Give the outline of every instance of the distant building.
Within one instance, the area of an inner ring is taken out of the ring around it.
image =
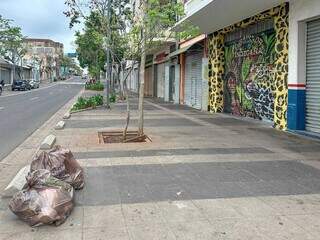
[[[23,59],[24,64],[32,66],[34,70],[33,74],[35,79],[39,77],[41,81],[47,81],[51,82],[55,79],[60,77],[60,60],[63,55],[64,47],[62,43],[56,42],[49,39],[42,39],[26,38],[25,41],[27,52]]]
[[[11,62],[2,58],[0,58],[0,81],[4,81],[5,85],[9,86],[13,83],[14,79],[20,79],[29,80],[34,79],[32,75],[33,75],[33,67],[29,65],[25,65],[21,66],[19,65],[15,65]]]

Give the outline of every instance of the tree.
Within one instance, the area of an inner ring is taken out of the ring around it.
[[[140,63],[139,115],[139,125],[138,136],[144,135],[143,128],[144,117],[143,114],[144,88],[144,80],[145,58],[147,53],[158,48],[162,44],[168,40],[182,36],[182,33],[177,34],[170,30],[184,14],[184,8],[182,4],[172,0],[141,0],[136,12],[130,10],[133,8],[128,5],[129,0],[88,0],[81,3],[87,3],[91,11],[96,11],[99,15],[99,22],[94,22],[95,26],[99,26],[100,32],[107,37],[106,45],[108,50],[112,50],[113,56],[118,56],[122,65],[122,61],[129,60],[133,61],[132,67],[136,61]],[[79,22],[79,18],[86,16],[83,11],[79,0],[70,0],[66,2],[70,9],[66,14],[71,19],[70,24],[72,25]],[[121,49],[119,42],[126,47]],[[189,33],[185,33],[183,37],[191,35]],[[111,11],[111,19],[108,14]],[[111,6],[111,10],[107,6]]]
[[[105,51],[105,57],[107,61],[108,74],[107,81],[107,105],[108,107],[109,93],[109,88],[113,63],[110,61],[115,59],[111,55],[111,51],[118,56],[123,52],[125,47],[121,38],[119,38],[120,32],[126,30],[126,21],[130,11],[128,6],[129,0],[85,0],[87,1],[79,0],[66,0],[65,3],[69,9],[63,13],[70,18],[70,28],[71,28],[82,20],[89,24],[89,28],[100,34],[103,38],[104,43],[103,47]]]
[[[167,41],[167,40],[176,36],[174,32],[169,30],[176,24],[178,20],[184,13],[184,9],[182,4],[175,1],[167,0],[168,1],[158,0],[141,0],[137,13],[134,17],[130,29],[131,29],[129,35],[131,46],[131,55],[140,55],[140,77],[139,100],[139,124],[138,135],[144,135],[144,130],[143,126],[144,122],[143,106],[144,100],[144,83],[145,63],[146,53],[155,49],[160,45]]]
[[[25,48],[23,43],[24,41],[24,37],[21,32],[21,28],[20,27],[12,26],[11,24],[12,20],[4,19],[0,14],[0,56],[1,56],[10,61],[13,63],[13,76],[15,76],[16,71],[15,66],[19,61],[21,62],[22,61],[22,57],[26,54],[26,48]]]
[[[76,50],[78,55],[78,59],[81,67],[83,68],[87,67],[91,76],[93,76],[97,79],[101,78],[100,77],[100,71],[104,71],[104,67],[106,59],[106,55],[103,46],[104,42],[103,35],[96,30],[93,23],[96,19],[96,13],[91,13],[90,17],[85,23],[85,27],[83,33],[77,32],[76,35],[76,40],[75,42],[77,46]]]

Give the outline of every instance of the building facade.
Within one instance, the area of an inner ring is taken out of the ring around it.
[[[60,77],[60,60],[63,55],[63,43],[55,42],[49,39],[40,39],[26,38],[25,43],[27,50],[27,54],[25,55],[23,60],[25,64],[37,66],[35,67],[39,69],[39,76],[41,81],[47,81],[51,82]]]

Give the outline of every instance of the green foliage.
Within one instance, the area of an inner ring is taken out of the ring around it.
[[[243,63],[242,64],[241,75],[242,73],[242,81],[245,81],[248,77],[250,73],[251,63],[252,65],[252,60],[248,59],[245,59]]]
[[[180,27],[181,30],[179,31],[177,31],[177,35],[178,39],[190,39],[198,36],[202,33],[201,32],[198,26],[194,26],[191,22],[187,21],[184,22],[186,23],[182,23]]]
[[[80,97],[79,97],[77,101],[72,108],[71,111],[76,111],[89,108],[95,108],[95,107],[103,105],[103,96],[101,95],[96,95],[88,98]]]
[[[71,58],[66,56],[61,56],[60,59],[60,65],[65,71],[63,72],[65,72],[67,68],[69,72],[74,72],[78,74],[81,74],[82,70],[81,69],[74,60],[74,59]]]
[[[86,84],[85,89],[88,90],[98,91],[102,91],[104,90],[104,86],[101,82],[98,82],[94,83],[90,83]]]
[[[109,99],[111,103],[115,103],[116,101],[116,95],[115,94],[111,94],[110,98]]]
[[[234,57],[234,45],[229,46],[225,47],[225,60],[226,68],[229,69],[230,69],[231,65],[232,65],[232,61]]]
[[[16,64],[18,63],[21,58],[25,55],[26,51],[26,49],[23,43],[24,39],[24,38],[21,32],[21,28],[19,27],[13,26],[11,25],[11,21],[7,19],[4,19],[0,14],[0,54],[3,58],[7,59]]]
[[[264,58],[267,63],[273,63],[275,59],[275,53],[276,55],[275,46],[276,40],[276,36],[274,33],[270,35],[265,34],[264,33],[262,37],[264,42],[265,47],[264,48],[264,55],[263,53]]]
[[[89,71],[90,75],[94,76],[98,79],[101,71],[105,70],[104,69],[104,65],[106,60],[106,56],[103,45],[104,43],[104,36],[100,32],[96,30],[95,23],[97,21],[97,17],[95,13],[91,13],[90,17],[88,19],[85,24],[85,27],[83,33],[77,32],[76,35],[76,40],[75,42],[77,46],[78,59],[82,68],[87,67]]]

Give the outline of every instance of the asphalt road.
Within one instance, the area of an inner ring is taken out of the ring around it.
[[[78,78],[71,79],[63,83],[25,92],[20,92],[15,95],[0,97],[0,161],[3,159],[29,136],[42,125],[55,113],[79,92],[84,86],[78,83],[85,81]]]

